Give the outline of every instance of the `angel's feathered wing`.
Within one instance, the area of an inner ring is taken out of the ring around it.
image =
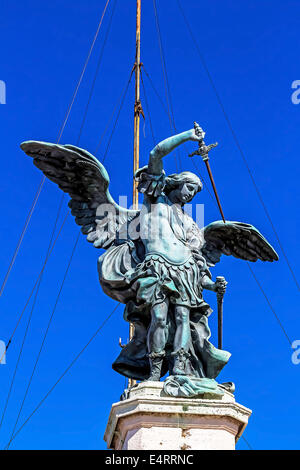
[[[277,254],[274,249],[257,229],[253,225],[239,222],[227,221],[216,221],[205,227],[202,231],[203,244],[201,251],[209,266],[213,266],[219,262],[222,254],[229,255],[245,260],[254,262],[258,260],[273,262],[279,259]]]
[[[77,224],[81,226],[82,233],[87,235],[87,240],[92,243],[98,248],[107,248],[113,244],[117,236],[118,232],[122,231],[122,239],[127,231],[122,230],[138,215],[140,211],[128,210],[117,205],[111,196],[108,189],[110,180],[107,172],[103,165],[90,153],[77,147],[69,145],[63,145],[34,141],[28,141],[21,144],[21,148],[26,154],[34,159],[34,164],[43,172],[46,177],[58,185],[60,189],[70,195],[69,206]]]

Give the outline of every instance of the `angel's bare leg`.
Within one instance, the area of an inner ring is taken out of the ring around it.
[[[160,380],[161,368],[163,359],[165,355],[164,349],[166,344],[167,336],[167,317],[168,313],[169,301],[166,299],[165,301],[152,307],[151,312],[151,324],[148,332],[148,336],[147,341],[149,354],[150,366],[151,370],[149,380]]]
[[[174,351],[181,349],[188,350],[189,345],[190,341],[190,326],[189,321],[190,313],[188,308],[183,306],[175,306],[175,312],[176,332],[174,342]]]
[[[173,354],[175,357],[173,372],[174,375],[185,375],[185,364],[186,360],[189,356],[188,350],[191,339],[190,324],[190,312],[188,308],[183,306],[175,306],[175,312],[176,332],[174,342],[174,350]]]
[[[148,334],[148,349],[150,353],[160,353],[164,350],[166,342],[167,318],[168,313],[169,301],[166,299],[165,301],[152,307],[151,312],[151,323]]]

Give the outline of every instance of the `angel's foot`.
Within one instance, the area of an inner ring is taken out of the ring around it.
[[[171,355],[175,357],[174,364],[172,372],[173,375],[187,375],[187,362],[190,356],[190,354],[182,348],[177,351],[172,353]]]
[[[150,368],[150,375],[147,381],[160,381],[161,376],[161,372],[163,360],[165,356],[165,351],[163,351],[159,353],[153,352],[149,354]]]

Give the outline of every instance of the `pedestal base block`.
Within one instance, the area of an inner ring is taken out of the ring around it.
[[[112,407],[104,438],[109,448],[117,450],[235,450],[235,444],[244,431],[251,413],[249,409],[237,403],[231,393],[225,390],[223,396],[211,398],[173,398],[163,393],[163,382],[143,382],[131,389],[129,396],[126,400],[115,403]]]

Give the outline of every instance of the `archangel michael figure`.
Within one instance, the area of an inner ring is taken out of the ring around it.
[[[70,195],[69,207],[83,233],[94,246],[106,250],[98,259],[98,268],[100,283],[104,293],[125,305],[124,319],[134,324],[134,336],[122,350],[113,364],[113,369],[126,377],[142,381],[147,380],[158,381],[169,372],[164,385],[165,392],[173,396],[194,396],[204,393],[223,394],[215,379],[230,358],[230,352],[214,347],[209,340],[211,334],[207,320],[213,311],[203,298],[203,290],[209,290],[224,295],[227,283],[224,278],[214,282],[209,269],[219,262],[222,254],[254,262],[259,260],[271,262],[278,259],[276,252],[255,227],[246,223],[227,221],[216,221],[201,229],[184,210],[184,205],[191,202],[195,195],[202,190],[202,184],[197,175],[187,171],[166,176],[163,167],[163,158],[180,145],[190,140],[199,142],[201,137],[192,129],[161,141],[150,153],[148,165],[138,170],[135,175],[139,191],[143,196],[141,210],[128,210],[116,204],[109,192],[109,177],[103,165],[87,151],[71,145],[62,145],[33,141],[24,142],[21,146],[25,153],[34,159],[34,164],[63,191]]]

